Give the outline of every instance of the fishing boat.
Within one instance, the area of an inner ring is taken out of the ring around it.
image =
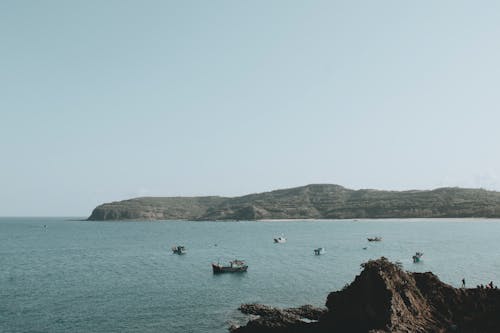
[[[370,242],[375,242],[382,241],[382,238],[380,237],[374,237],[370,238],[368,238],[366,239]]]
[[[325,248],[321,247],[319,248],[317,248],[313,250],[315,255],[321,255],[325,253],[326,253],[326,252]]]
[[[212,263],[213,272],[214,274],[221,273],[247,272],[248,266],[245,262],[241,260],[236,259],[234,260],[229,262],[228,266],[223,264],[217,263]]]
[[[414,263],[419,263],[421,260],[422,255],[423,257],[423,253],[421,252],[416,252],[415,255],[412,256],[413,262]]]
[[[282,235],[280,237],[274,238],[274,243],[284,243],[288,240]]]
[[[184,246],[176,245],[177,246],[173,246],[172,249],[173,253],[176,254],[181,255],[186,253],[187,251],[185,247]]]

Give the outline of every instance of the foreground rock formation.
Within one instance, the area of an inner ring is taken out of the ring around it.
[[[245,313],[261,316],[251,321],[245,326],[230,328],[233,333],[264,333],[293,332],[300,333],[319,332],[368,332],[372,333],[393,332],[439,332],[486,333],[500,332],[500,291],[496,289],[456,289],[442,282],[433,273],[409,273],[384,258],[362,264],[364,269],[353,282],[342,290],[330,293],[327,298],[325,310],[317,309],[310,306],[282,310],[254,304],[241,306],[240,310]]]
[[[249,220],[272,219],[339,219],[362,218],[422,218],[445,217],[500,217],[500,193],[478,189],[444,188],[428,191],[399,191],[351,190],[338,185],[319,184],[230,198],[213,196],[203,197],[145,197],[103,204],[94,209],[88,220]]]

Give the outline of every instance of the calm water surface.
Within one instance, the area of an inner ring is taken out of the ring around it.
[[[107,332],[226,332],[229,324],[245,319],[235,310],[240,303],[259,302],[277,306],[295,306],[305,304],[323,305],[328,292],[341,288],[359,273],[361,263],[382,256],[401,261],[406,269],[413,271],[433,271],[445,282],[458,287],[463,276],[469,286],[494,281],[500,284],[500,220],[392,220],[257,222],[98,222],[68,221],[62,218],[0,218],[0,332]],[[249,271],[242,274],[212,275],[210,262],[237,258],[247,260]],[[181,256],[171,254],[170,247],[178,243],[188,247],[188,254]],[[424,262],[413,265],[410,257],[417,251],[424,251]],[[283,233],[289,240],[284,244],[273,244],[272,238]],[[324,256],[313,256],[313,248],[322,246],[328,250]],[[383,242],[368,244],[366,237],[383,236]]]

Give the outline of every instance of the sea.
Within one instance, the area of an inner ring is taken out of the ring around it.
[[[15,333],[101,332],[106,333],[208,332],[213,333],[227,332],[229,325],[244,323],[248,318],[237,311],[239,304],[254,302],[281,307],[299,306],[305,304],[324,306],[328,293],[342,288],[361,272],[360,264],[383,256],[402,263],[404,269],[417,272],[432,271],[443,281],[459,288],[464,277],[469,288],[490,282],[500,285],[500,220],[470,219],[420,219],[238,222],[200,222],[178,221],[130,222],[91,222],[68,218],[0,218],[0,332]],[[237,258],[246,261],[249,266],[247,273],[213,275],[211,262],[223,262]],[[175,244],[184,245],[188,252],[184,255],[174,255],[170,249]],[[414,264],[411,258],[417,251],[425,253],[420,263]],[[288,239],[285,244],[275,244],[272,239],[282,234]],[[327,252],[316,257],[312,250],[323,246]],[[382,242],[368,242],[367,237],[382,236]]]

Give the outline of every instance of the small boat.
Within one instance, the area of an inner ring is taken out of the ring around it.
[[[370,242],[375,242],[382,241],[382,238],[380,237],[374,237],[370,238],[368,238],[366,239]]]
[[[173,253],[176,254],[181,255],[186,253],[187,251],[185,247],[184,246],[176,245],[177,246],[173,246],[172,249]]]
[[[315,255],[320,255],[326,253],[326,252],[325,248],[320,247],[320,248],[315,249],[313,250]]]
[[[274,239],[274,243],[285,243],[287,239],[282,235],[282,236],[275,238]]]
[[[421,252],[416,252],[415,255],[412,256],[413,262],[414,263],[419,263],[421,260],[422,255],[423,257],[423,253]]]
[[[230,261],[228,265],[224,265],[219,263],[212,263],[213,272],[214,274],[221,273],[245,272],[246,272],[248,268],[248,266],[244,261],[235,259],[236,260]]]

